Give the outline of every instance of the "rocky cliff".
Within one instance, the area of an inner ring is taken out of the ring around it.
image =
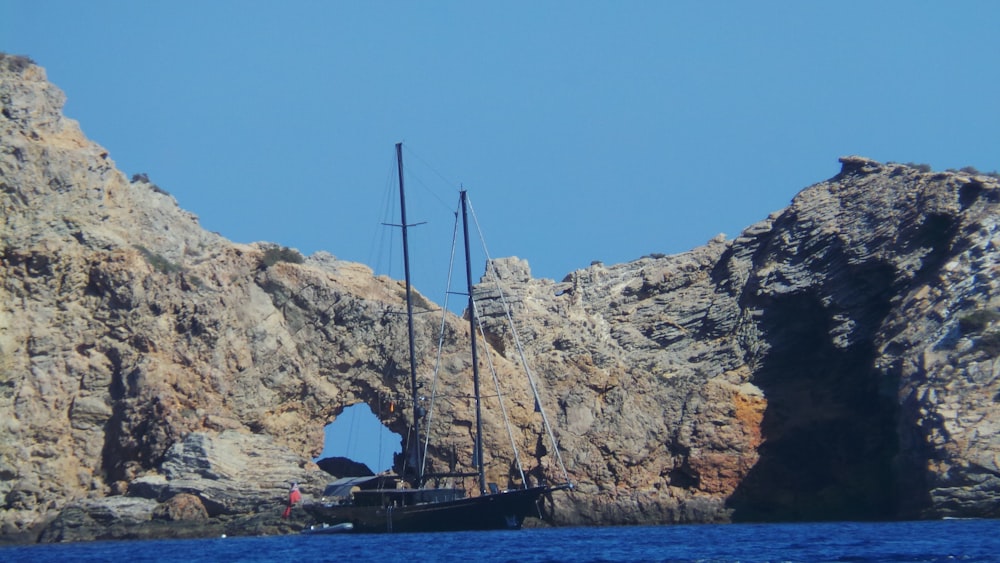
[[[594,264],[557,281],[532,278],[526,262],[510,257],[493,263],[556,427],[576,492],[553,496],[548,508],[555,523],[592,524],[808,519],[997,516],[1000,484],[1000,379],[998,183],[992,176],[923,170],[847,156],[838,176],[803,190],[790,205],[730,240],[720,237],[683,255],[647,257],[622,265]],[[54,541],[103,537],[142,537],[295,530],[306,522],[277,520],[289,481],[299,481],[308,497],[330,479],[310,461],[322,447],[323,428],[347,406],[408,397],[402,284],[322,252],[307,258],[271,244],[239,245],[207,231],[169,195],[141,177],[130,182],[62,110],[63,95],[30,60],[5,55],[0,61],[0,437],[0,523],[4,537]],[[516,441],[532,476],[550,475],[555,462],[526,389],[511,388]],[[465,406],[469,387],[461,342],[468,334],[467,322],[448,315],[441,377],[447,406]],[[471,458],[469,415],[435,415],[430,463],[441,470]],[[515,371],[520,355],[501,319],[497,289],[485,282],[476,290],[488,332],[489,356],[501,374]],[[440,318],[418,315],[420,342],[435,342]],[[495,454],[490,480],[511,482],[509,454]],[[505,431],[490,418],[486,450],[508,440]],[[383,416],[388,427],[405,436],[407,423],[399,411]],[[418,372],[430,373],[434,354],[423,354]]]

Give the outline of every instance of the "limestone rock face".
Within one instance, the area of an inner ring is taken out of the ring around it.
[[[409,396],[402,282],[372,275],[371,269],[319,253],[298,264],[272,244],[237,245],[201,228],[166,192],[145,180],[128,181],[101,147],[85,139],[76,123],[60,115],[64,95],[47,81],[43,70],[16,57],[0,57],[0,205],[3,211],[0,245],[0,520],[4,535],[13,536],[46,524],[57,512],[73,509],[76,534],[50,533],[43,538],[81,539],[94,522],[88,502],[122,494],[164,503],[179,493],[196,495],[212,518],[251,514],[281,515],[290,481],[302,483],[304,495],[318,494],[329,477],[310,460],[322,450],[324,427],[349,405],[366,402],[373,406]],[[456,343],[468,340],[468,324],[448,316],[440,386],[455,391],[440,404],[465,406],[472,387],[465,374],[470,362]],[[470,465],[470,417],[438,415],[429,469]],[[430,374],[440,321],[422,314],[415,325],[421,336],[421,374]],[[407,421],[402,408],[383,415],[383,422],[399,435],[406,435]],[[505,481],[509,459],[500,459],[494,481]],[[253,522],[243,532],[274,528],[270,522]]]
[[[579,269],[560,281],[533,279],[527,263],[514,257],[496,260],[475,290],[489,346],[482,353],[504,377],[527,357],[562,447],[559,451],[577,490],[554,495],[544,508],[555,523],[610,524],[788,519],[997,516],[1000,487],[1000,374],[998,181],[989,175],[940,173],[846,156],[840,175],[803,190],[789,205],[730,240],[721,236],[687,253]],[[291,481],[300,482],[305,496],[318,495],[329,478],[310,461],[322,448],[323,428],[351,404],[409,400],[403,284],[321,252],[298,263],[271,243],[239,245],[207,231],[167,193],[145,179],[128,180],[61,110],[64,98],[40,68],[14,56],[0,57],[0,528],[7,538],[41,533],[43,541],[292,531],[306,522],[278,520]],[[429,470],[466,471],[472,456],[466,321],[447,313],[436,404],[430,429]],[[527,387],[505,386],[516,444],[530,480],[562,478]],[[491,482],[518,483],[499,414],[489,414],[484,438]],[[440,318],[418,314],[419,376],[429,383]],[[387,427],[405,437],[406,414],[380,411]],[[512,306],[519,339],[502,324],[501,303]]]
[[[202,520],[208,518],[208,514],[206,509],[199,497],[191,494],[184,493],[180,493],[171,497],[166,501],[158,505],[153,512],[152,517],[170,521],[189,520]]]
[[[558,282],[531,279],[526,263],[513,259],[499,260],[496,269],[525,325],[528,354],[541,358],[536,367],[561,393],[556,399],[572,466],[585,494],[568,497],[558,512],[584,521],[608,518],[608,502],[624,509],[612,519],[632,521],[709,519],[802,519],[997,516],[1000,440],[997,436],[1000,362],[998,206],[1000,191],[996,177],[958,173],[926,173],[904,165],[882,164],[860,157],[844,157],[840,175],[802,191],[789,206],[728,241],[718,237],[705,246],[677,256],[649,257],[615,267],[595,264]],[[496,327],[495,348],[510,356],[513,342]],[[494,289],[484,286],[481,297],[499,301]]]
[[[128,486],[129,495],[167,502],[183,495],[194,496],[208,516],[231,515],[260,512],[284,502],[292,481],[318,489],[326,485],[326,479],[319,472],[307,470],[300,456],[276,444],[270,436],[230,430],[219,432],[192,432],[169,448],[157,473],[136,478]],[[170,514],[176,511],[172,508],[163,508]]]

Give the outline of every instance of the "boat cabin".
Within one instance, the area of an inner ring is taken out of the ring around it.
[[[341,478],[329,484],[323,492],[324,501],[332,504],[360,506],[392,507],[407,506],[420,504],[445,502],[465,498],[465,490],[455,488],[423,488],[417,489],[400,487],[401,479],[394,475],[384,475],[380,476],[356,477]]]

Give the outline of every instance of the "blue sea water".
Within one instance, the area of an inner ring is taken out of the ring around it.
[[[871,523],[758,524],[530,529],[518,531],[421,534],[240,537],[194,540],[129,541],[0,547],[0,561],[61,561],[138,563],[152,561],[214,562],[219,561],[275,562],[286,561],[391,561],[580,562],[618,561],[739,562],[792,561],[870,562],[929,562],[1000,561],[1000,520],[948,520],[942,521]]]

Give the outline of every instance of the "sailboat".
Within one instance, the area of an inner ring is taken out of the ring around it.
[[[468,310],[471,332],[469,347],[471,352],[476,428],[473,447],[475,472],[457,472],[425,474],[419,446],[412,449],[416,457],[415,474],[406,478],[394,474],[363,477],[346,477],[333,482],[325,489],[322,500],[305,504],[304,508],[320,525],[357,533],[384,533],[519,529],[527,517],[541,517],[541,501],[553,492],[573,489],[564,468],[564,482],[531,484],[524,477],[520,488],[502,489],[494,483],[487,483],[484,464],[482,408],[478,352],[476,334],[478,329],[471,274],[467,191],[460,190],[460,205],[464,238]],[[412,433],[419,443],[421,420],[425,413],[419,402],[415,350],[413,301],[410,274],[406,205],[403,175],[402,143],[396,143],[396,150],[404,263],[406,306],[409,346],[410,383],[412,395]],[[472,477],[478,480],[478,496],[467,496],[465,488],[432,488],[425,485],[432,480]],[[544,414],[543,418],[558,456],[558,447]],[[538,409],[537,391],[532,380],[532,387]]]

